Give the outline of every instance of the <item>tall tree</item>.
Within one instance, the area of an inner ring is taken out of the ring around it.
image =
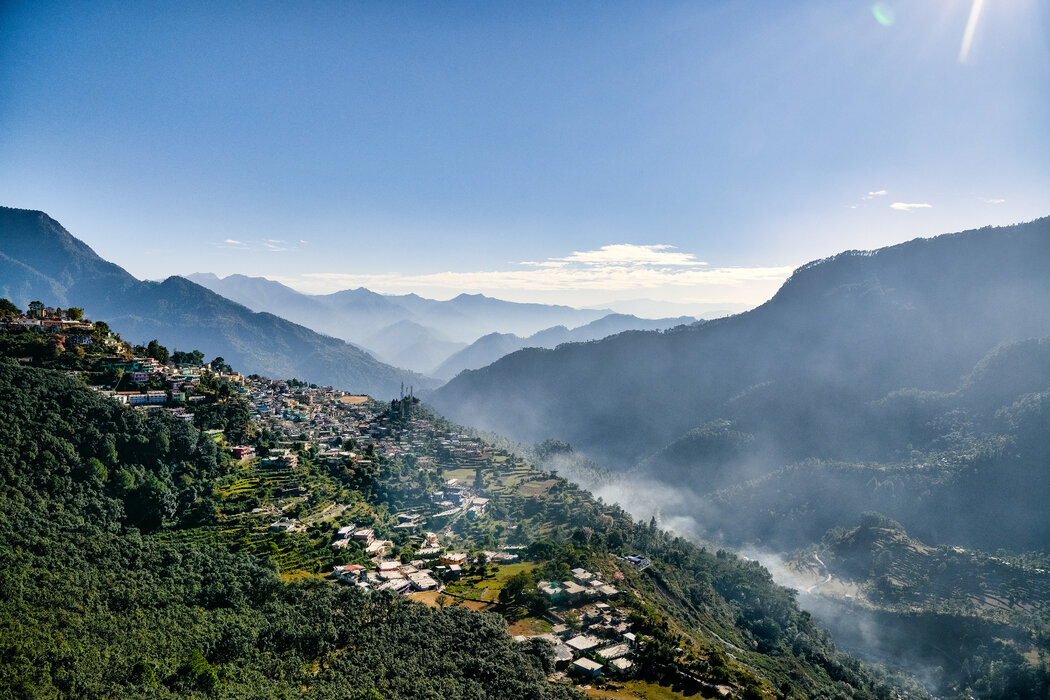
[[[22,311],[15,306],[11,301],[5,298],[0,298],[0,317],[4,317],[7,318],[17,316],[21,316]]]
[[[170,356],[169,352],[165,346],[160,345],[155,338],[148,343],[146,350],[146,356],[152,358],[163,364],[167,364],[169,362]]]

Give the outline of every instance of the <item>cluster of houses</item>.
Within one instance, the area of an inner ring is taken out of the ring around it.
[[[285,381],[263,379],[250,382],[245,396],[254,419],[263,426],[286,437],[289,442],[301,442],[318,447],[322,461],[341,458],[350,454],[343,445],[356,444],[362,448],[373,440],[368,433],[380,411],[378,405],[366,397],[353,395],[326,387],[313,388],[294,385]]]
[[[63,347],[91,345],[94,341],[95,326],[92,321],[86,320],[64,318],[53,309],[48,308],[39,315],[32,315],[32,310],[27,315],[6,320],[0,324],[6,331],[23,332],[33,332],[45,334],[57,346]],[[108,344],[115,344],[117,340],[107,337]]]
[[[98,370],[112,370],[121,372],[120,386],[134,387],[120,391],[93,387],[100,392],[122,403],[135,406],[154,407],[174,404],[191,406],[207,401],[207,396],[194,393],[201,382],[203,371],[211,371],[211,366],[164,364],[152,357],[129,357],[117,354],[100,358],[95,365]],[[191,422],[194,415],[183,408],[171,408],[170,412]],[[244,382],[244,377],[238,373],[219,374],[221,377],[235,383]],[[161,389],[153,388],[159,384],[165,388]]]
[[[314,458],[323,462],[349,459],[358,464],[372,462],[371,454],[414,455],[417,468],[433,467],[435,445],[441,459],[474,460],[490,458],[477,442],[452,433],[437,432],[429,421],[413,418],[402,431],[384,423],[382,406],[368,399],[332,390],[328,387],[309,388],[278,381],[262,380],[247,382],[247,398],[255,419],[271,430],[285,435],[287,442],[299,442],[318,449]],[[388,559],[394,543],[377,537],[376,529],[347,523],[336,531],[330,546],[337,551],[351,548],[365,552],[372,562],[337,564],[332,571],[335,580],[370,591],[393,591],[400,594],[442,590],[445,584],[459,578],[472,563],[466,552],[443,552],[436,532],[420,533],[426,524],[459,514],[474,518],[485,514],[490,501],[453,477],[430,495],[430,518],[419,512],[398,512],[392,530],[410,532],[417,545],[411,562]],[[611,581],[579,567],[568,581],[539,581],[536,589],[551,602],[552,631],[539,636],[553,643],[558,668],[586,678],[627,673],[634,663],[638,642],[625,611],[612,605],[620,591]],[[490,564],[517,560],[517,553],[503,550],[483,553]],[[293,532],[306,527],[294,519],[280,518],[270,528]],[[642,556],[623,558],[624,563],[640,571],[651,563]],[[294,453],[274,450],[265,460],[294,460]],[[250,451],[234,447],[234,457],[248,458]]]
[[[454,432],[449,432],[438,439],[437,444],[438,450],[445,453],[446,457],[457,460],[465,466],[482,465],[488,463],[493,456],[491,450],[480,440],[460,435]]]
[[[187,395],[200,381],[201,367],[165,365],[151,357],[128,357],[117,353],[98,359],[95,364],[96,371],[117,370],[121,372],[121,384],[133,388],[120,391],[93,387],[97,390],[124,404],[147,407],[159,407],[173,403],[182,404],[203,401],[206,397]],[[44,334],[60,350],[99,343],[113,353],[119,352],[120,341],[110,332],[101,333],[93,321],[82,318],[79,309],[56,309],[35,301],[30,303],[26,315],[0,320],[0,329],[11,332],[30,332]],[[193,416],[184,410],[172,410],[174,414],[186,420],[192,420]],[[153,380],[159,376],[164,389],[160,389]]]
[[[541,581],[536,585],[539,592],[550,600],[553,605],[574,605],[587,600],[611,598],[618,595],[619,591],[613,586],[601,580],[598,576],[581,568],[572,569],[573,579],[561,582]]]
[[[436,440],[458,450],[459,435],[437,432],[430,421],[413,417],[403,428],[388,424],[384,406],[366,397],[322,387],[305,386],[301,383],[253,378],[244,381],[244,395],[252,415],[261,426],[284,437],[281,443],[290,447],[296,443],[311,449],[312,459],[323,464],[344,464],[349,461],[358,466],[370,466],[375,460],[372,454],[395,455],[412,454],[418,468],[433,470],[436,466],[432,452]],[[395,543],[379,538],[374,528],[345,524],[337,530],[330,547],[337,552],[352,548],[372,558],[372,565],[346,564],[335,567],[336,579],[372,590],[395,590],[400,593],[438,588],[446,581],[458,579],[467,563],[467,554],[443,553],[436,533],[422,531],[427,520],[422,512],[398,512],[392,530],[410,533],[417,559],[408,564],[386,561]],[[452,478],[432,498],[432,507],[416,510],[442,510],[429,518],[466,513],[468,518],[484,515],[490,502]],[[273,450],[260,460],[260,467],[296,467],[296,456],[289,449]],[[274,531],[296,532],[306,526],[296,520],[283,517],[270,526]],[[237,445],[230,449],[235,459],[250,459],[255,455],[250,446]],[[514,561],[518,554],[491,552],[487,561]],[[464,454],[476,455],[473,441],[464,440]]]
[[[240,385],[254,418],[264,427],[284,436],[284,444],[300,443],[312,449],[315,461],[369,465],[376,455],[412,455],[418,468],[434,468],[436,447],[439,461],[455,458],[458,464],[492,458],[478,441],[436,429],[432,422],[414,417],[397,428],[385,422],[383,406],[367,398],[336,391],[329,387],[306,387],[301,384],[252,378]],[[393,531],[406,530],[416,544],[411,562],[388,559],[394,543],[378,537],[375,528],[346,523],[334,533],[331,549],[363,551],[371,562],[338,564],[332,569],[335,580],[370,591],[393,591],[400,594],[442,590],[445,584],[458,579],[472,562],[465,552],[443,552],[437,532],[424,532],[424,526],[459,516],[480,517],[486,513],[490,501],[453,477],[431,494],[429,507],[417,508],[423,512],[397,512]],[[578,567],[567,581],[539,581],[536,589],[550,601],[551,632],[539,636],[554,644],[557,667],[587,679],[628,673],[635,661],[638,642],[625,611],[613,606],[620,589],[599,575]],[[296,468],[297,456],[289,450],[273,450],[260,461],[261,466]],[[304,531],[307,525],[295,518],[281,517],[269,526],[272,531],[295,533]],[[488,563],[508,563],[518,559],[517,553],[508,548],[483,554]],[[624,564],[643,571],[651,563],[644,556],[622,557]],[[250,446],[238,445],[230,449],[235,459],[251,459],[256,455]],[[306,490],[299,486],[278,496],[303,496]]]
[[[548,614],[555,622],[550,633],[537,636],[550,640],[555,646],[556,663],[560,669],[568,669],[587,678],[593,678],[605,673],[624,674],[632,667],[638,640],[632,629],[626,612],[606,602],[619,594],[619,590],[603,581],[600,576],[581,568],[572,569],[572,580],[563,582],[540,581],[537,585],[539,592],[550,599],[554,606]]]
[[[190,392],[200,384],[202,368],[195,366],[177,366],[173,364],[165,365],[153,358],[134,357],[130,358],[115,355],[100,359],[97,366],[101,369],[114,369],[123,371],[121,384],[130,384],[136,388],[118,391],[100,390],[118,401],[129,405],[146,406],[161,406],[174,403],[192,405],[207,401],[204,395],[195,395]],[[192,420],[194,414],[184,411],[171,411],[186,420]],[[159,377],[164,389],[148,389],[154,379]]]
[[[435,577],[435,573],[424,560],[415,560],[407,564],[394,561],[384,561],[379,563],[376,570],[370,570],[359,564],[340,565],[335,567],[334,572],[337,579],[346,583],[359,586],[367,591],[378,590],[376,591],[390,590],[400,594],[405,594],[415,591],[426,591],[437,590],[441,585]]]
[[[372,556],[373,569],[360,564],[335,565],[333,572],[336,579],[346,583],[356,585],[366,590],[391,590],[402,595],[415,591],[429,591],[439,589],[445,581],[458,579],[467,560],[467,554],[451,553],[438,556],[440,549],[437,534],[430,532],[426,533],[423,544],[427,545],[416,552],[421,557],[406,563],[384,559],[393,543],[389,541],[376,539],[372,528],[356,528],[353,524],[340,527],[331,546],[335,549],[345,548],[356,541],[365,547],[365,552]]]
[[[361,545],[368,556],[375,557],[377,562],[392,550],[393,542],[376,538],[374,528],[358,528],[354,525],[350,524],[339,529],[331,546],[334,550],[345,549],[355,542]]]

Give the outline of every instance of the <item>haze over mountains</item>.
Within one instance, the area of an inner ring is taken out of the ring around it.
[[[798,563],[789,580],[807,593],[802,602],[854,652],[916,673],[937,695],[952,696],[973,684],[991,662],[1025,665],[1021,655],[1041,653],[1050,625],[1050,602],[1031,592],[1047,590],[1050,440],[1050,217],[1028,223],[917,240],[872,252],[851,251],[800,267],[769,302],[746,314],[662,332],[629,332],[592,343],[517,351],[480,370],[464,372],[434,393],[433,401],[447,416],[527,442],[556,438],[579,449],[548,441],[549,465],[643,517],[732,547],[748,547],[772,567],[790,556]],[[839,552],[835,567],[825,567],[813,549],[852,538],[858,523],[906,531],[916,538],[899,552],[877,537]],[[1008,566],[1025,585],[992,581],[985,561],[1017,552]],[[923,570],[916,557],[939,547],[934,570]],[[1023,697],[1016,695],[985,688],[977,697]]]
[[[185,278],[172,276],[162,282],[140,281],[113,263],[103,260],[88,246],[71,235],[58,222],[42,212],[1,207],[0,212],[0,295],[24,306],[33,298],[55,306],[80,305],[92,319],[103,320],[122,330],[129,341],[142,343],[154,338],[174,349],[199,349],[209,357],[221,356],[248,372],[280,377],[296,377],[313,383],[337,385],[349,390],[385,397],[396,396],[403,381],[420,389],[433,384],[422,376],[386,365],[358,348],[268,313],[256,313]]]
[[[422,392],[441,383],[421,373],[447,379],[463,368],[478,368],[525,344],[554,347],[558,343],[589,340],[631,328],[660,328],[695,321],[690,317],[654,321],[597,309],[577,309],[565,306],[508,302],[479,295],[464,294],[446,301],[426,299],[414,294],[386,296],[361,288],[324,295],[306,295],[268,279],[234,274],[223,279],[201,272],[187,277],[172,276],[161,282],[141,281],[101,257],[42,212],[3,208],[0,212],[0,293],[23,305],[36,298],[53,305],[82,304],[94,317],[116,323],[138,343],[154,338],[171,345],[193,343],[211,356],[222,356],[251,372],[301,378],[380,396],[395,395],[403,382]],[[474,349],[467,344],[492,333],[504,334],[503,347],[486,340]],[[463,349],[468,353],[450,361],[450,357]],[[513,334],[533,335],[524,340]]]
[[[559,324],[574,326],[585,324],[611,313],[608,309],[577,309],[565,306],[509,302],[480,295],[463,294],[446,301],[427,299],[414,294],[400,295],[382,295],[362,287],[324,295],[308,295],[266,278],[232,274],[222,279],[211,273],[194,273],[186,277],[254,310],[265,310],[313,327],[319,331],[340,337],[349,336],[362,340],[372,336],[397,323],[406,320],[433,328],[453,342],[468,343],[489,332],[528,334]]]
[[[453,418],[530,443],[552,437],[568,442],[628,483],[674,487],[677,498],[659,503],[662,514],[688,517],[696,529],[738,544],[759,543],[784,552],[820,539],[827,528],[850,525],[869,508],[895,518],[926,541],[987,548],[1041,546],[1050,535],[1050,520],[1045,515],[1046,464],[1035,457],[1046,446],[1038,435],[1050,434],[1050,340],[1050,218],[1031,223],[917,240],[871,253],[849,252],[801,267],[770,302],[747,314],[664,332],[630,332],[588,344],[518,351],[483,369],[463,373],[436,392],[433,402]],[[999,527],[989,530],[982,518],[994,518]]]
[[[221,278],[211,273],[193,273],[187,278],[256,311],[266,311],[368,349],[388,363],[446,380],[459,371],[481,367],[514,350],[526,347],[553,347],[560,343],[589,341],[625,330],[663,328],[696,321],[693,317],[654,320],[613,313],[607,309],[579,309],[566,306],[509,302],[477,294],[462,294],[450,300],[427,299],[416,295],[382,295],[362,287],[324,295],[306,295],[273,280],[236,274]]]
[[[441,379],[450,379],[463,370],[481,368],[512,352],[525,348],[553,348],[564,343],[589,342],[630,330],[662,330],[682,325],[697,323],[696,318],[688,316],[660,319],[642,319],[632,315],[620,314],[610,314],[587,324],[570,330],[564,326],[557,326],[540,331],[524,338],[516,335],[504,333],[491,333],[480,338],[470,345],[449,356],[443,363],[429,373]]]

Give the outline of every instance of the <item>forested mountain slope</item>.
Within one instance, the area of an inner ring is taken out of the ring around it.
[[[693,330],[614,339],[545,353],[519,353],[462,379],[478,381],[514,361],[536,373],[509,381],[491,404],[479,403],[497,421],[517,415],[516,391],[533,392],[555,358],[605,357],[626,379],[610,375],[564,397],[532,394],[534,406],[552,406],[568,425],[563,433],[538,420],[548,420],[541,411],[518,415],[527,428],[567,435],[571,429],[591,441],[603,436],[621,452],[590,446],[588,454],[613,453],[612,464],[622,469],[603,473],[599,468],[567,473],[641,517],[654,514],[662,523],[733,547],[746,547],[776,562],[781,556],[808,561],[869,513],[900,523],[922,547],[966,550],[963,558],[896,557],[886,549],[839,548],[836,570],[824,569],[818,554],[812,577],[790,580],[809,593],[801,598],[849,647],[867,658],[901,664],[928,680],[931,691],[947,696],[1027,697],[1045,692],[1050,600],[1045,585],[1017,585],[989,598],[1001,600],[1002,618],[989,617],[985,608],[961,605],[963,594],[989,584],[983,563],[995,557],[1010,560],[1019,581],[1038,580],[1046,569],[1050,519],[1046,475],[1050,464],[1050,279],[1042,265],[1050,258],[1048,221],[918,241],[870,254],[847,253],[800,269],[775,298],[757,311]],[[678,365],[712,363],[701,373],[684,374],[677,392],[646,358],[676,350]],[[855,590],[824,578],[839,571],[852,571],[863,586],[879,586],[908,604],[891,604],[889,596],[861,600]],[[650,396],[651,386],[664,386],[663,403]],[[944,567],[954,567],[946,596]],[[606,383],[621,390],[618,399],[607,392]]]
[[[389,596],[366,596],[354,587],[339,588],[326,583],[281,584],[271,564],[246,553],[225,552],[205,545],[175,545],[147,536],[166,517],[183,517],[194,494],[228,469],[211,438],[166,413],[130,409],[93,392],[60,373],[18,367],[0,359],[0,580],[0,695],[7,697],[292,697],[339,698],[420,697],[570,697],[571,691],[546,685],[543,656],[511,640],[501,620],[462,609],[434,610]]]
[[[771,420],[763,446],[768,454],[784,461],[854,451],[854,445],[837,443],[835,435],[855,431],[853,407],[900,389],[951,391],[985,354],[1000,343],[1050,334],[1050,279],[1045,266],[1050,257],[1050,218],[1029,223],[916,240],[870,253],[851,251],[799,268],[770,301],[749,313],[671,331],[625,333],[594,343],[516,352],[483,369],[463,373],[436,392],[434,404],[457,419],[530,442],[552,437],[568,441],[613,469],[628,467],[683,435],[745,404],[755,420]]]

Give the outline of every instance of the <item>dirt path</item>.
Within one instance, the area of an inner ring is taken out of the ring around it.
[[[815,588],[822,586],[832,581],[832,575],[827,573],[826,579],[823,581],[814,584],[805,589],[805,593],[812,593]]]
[[[302,518],[301,521],[306,524],[311,524],[337,517],[343,513],[350,505],[334,504],[325,508],[318,513]]]

